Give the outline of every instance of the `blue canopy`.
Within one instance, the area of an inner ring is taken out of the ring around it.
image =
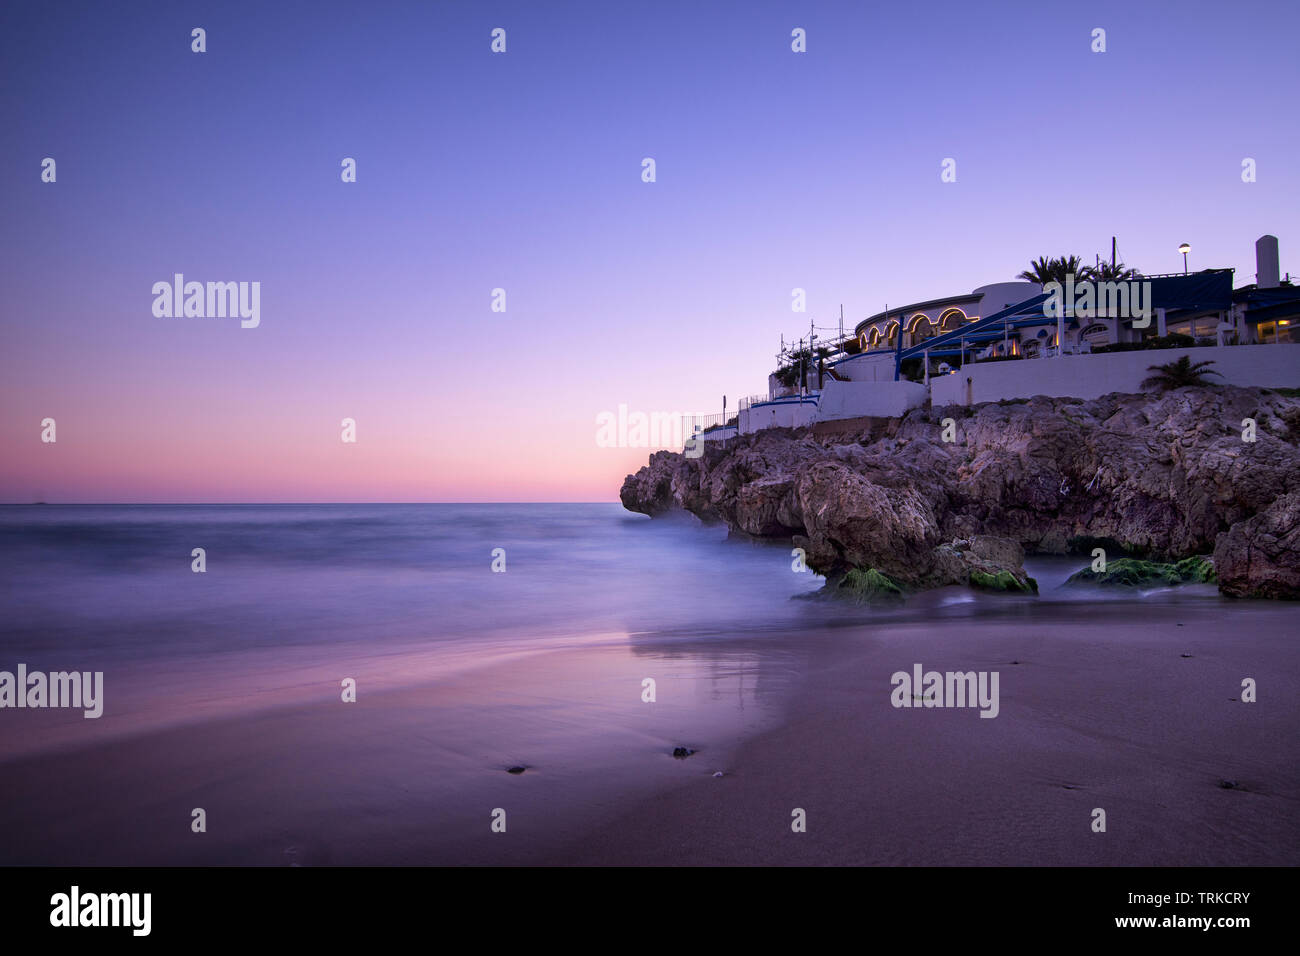
[[[1057,324],[1058,317],[1044,313],[1044,307],[1051,296],[1047,293],[1039,293],[1023,301],[957,329],[930,338],[906,349],[896,347],[895,381],[899,378],[899,370],[903,360],[929,353],[933,355],[961,354],[961,344],[991,341],[1002,337],[1013,329]],[[1147,306],[1153,313],[1156,309],[1197,311],[1228,310],[1232,303],[1232,269],[1221,269],[1179,276],[1139,277],[1132,281],[1149,283],[1150,293]],[[1072,316],[1071,308],[1066,308],[1065,315]],[[902,338],[900,325],[898,341]]]

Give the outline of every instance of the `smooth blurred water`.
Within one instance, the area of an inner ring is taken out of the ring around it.
[[[1034,641],[1053,640],[1063,619],[1127,619],[1126,601],[1219,601],[1173,593],[1099,601],[1101,590],[1056,587],[1084,561],[1046,558],[1031,564],[1045,591],[1038,598],[946,588],[912,596],[903,608],[804,600],[824,579],[793,571],[789,544],[752,542],[687,517],[650,520],[612,505],[229,505],[225,506],[0,506],[0,669],[104,671],[104,719],[86,719],[78,708],[5,710],[0,723],[0,762],[31,760],[12,779],[28,781],[21,794],[0,786],[0,818],[16,821],[0,844],[0,861],[244,862],[283,857],[279,833],[324,810],[312,840],[351,861],[400,860],[405,836],[375,837],[363,823],[403,818],[450,835],[477,832],[484,806],[497,806],[506,767],[524,765],[537,812],[593,812],[639,787],[724,771],[729,746],[779,719],[793,689],[838,646],[872,640],[893,622],[919,622],[906,641],[987,618]],[[183,826],[157,843],[157,793],[196,786],[245,826],[199,848]],[[147,833],[86,858],[85,844],[99,844],[105,805],[114,819],[109,831]],[[102,758],[108,737],[139,744]],[[207,572],[191,572],[193,549],[207,550]],[[360,689],[357,705],[342,704],[347,679]],[[670,756],[678,744],[700,751],[687,762]],[[656,681],[654,707],[641,696],[646,677]],[[492,571],[494,549],[504,549],[505,574]],[[51,792],[69,800],[50,814]],[[283,817],[265,823],[268,805]],[[72,830],[50,829],[66,817]]]
[[[592,634],[744,635],[826,623],[846,623],[900,613],[794,599],[821,588],[820,576],[793,572],[790,545],[747,541],[686,516],[651,520],[612,504],[0,506],[0,644],[8,658],[42,660],[83,669],[135,659],[166,660],[231,652],[347,645],[469,649],[502,638],[516,644]],[[1041,600],[1135,599],[1133,593],[1059,587],[1086,559],[1038,558],[1027,563],[1040,580]],[[934,617],[955,613],[1004,612],[1005,599],[951,589],[913,598],[904,614]],[[192,549],[206,549],[206,573],[191,571]],[[504,548],[506,572],[493,573],[493,551]],[[1211,596],[1209,588],[1183,589],[1187,598]]]
[[[810,605],[790,598],[819,588],[819,576],[792,573],[789,547],[740,541],[691,519],[651,521],[612,504],[403,505],[8,506],[0,508],[0,640],[9,656],[75,651],[78,669],[131,658],[320,644],[333,641],[410,642],[435,645],[505,634],[527,639],[600,632],[684,632],[764,630],[807,621]],[[191,571],[192,549],[206,549],[206,573]],[[505,549],[506,573],[492,572],[493,550]]]

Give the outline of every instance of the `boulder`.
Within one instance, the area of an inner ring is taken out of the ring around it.
[[[1218,538],[1214,552],[1214,563],[1221,591],[1231,596],[1300,599],[1300,494],[1292,493],[1280,496],[1259,514],[1235,524]]]
[[[681,456],[665,450],[650,455],[649,464],[626,478],[620,490],[620,500],[627,510],[652,516],[664,513],[675,506],[673,483],[674,474],[681,460]]]
[[[1215,568],[1211,559],[1203,556],[1193,556],[1174,563],[1153,561],[1126,557],[1108,561],[1104,571],[1095,571],[1090,567],[1078,571],[1067,580],[1067,584],[1094,584],[1113,587],[1148,588],[1174,586],[1191,583],[1209,583],[1215,581]]]

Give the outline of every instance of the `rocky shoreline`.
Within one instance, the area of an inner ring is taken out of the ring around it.
[[[1203,385],[1156,394],[1112,394],[1093,400],[1045,397],[967,407],[919,408],[896,419],[865,419],[823,435],[814,428],[772,429],[718,443],[708,442],[697,459],[662,450],[623,483],[619,497],[628,510],[654,516],[679,508],[747,535],[790,540],[834,587],[911,591],[952,584],[1025,591],[1036,590],[1022,566],[1024,554],[1074,554],[1173,563],[1196,557],[1210,559],[1220,591],[1233,597],[1300,598],[1300,398],[1269,389]]]

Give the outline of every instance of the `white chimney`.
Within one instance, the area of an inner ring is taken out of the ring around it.
[[[1277,288],[1280,284],[1278,239],[1271,235],[1266,235],[1259,238],[1256,243],[1256,255],[1257,265],[1256,284],[1258,288]]]

